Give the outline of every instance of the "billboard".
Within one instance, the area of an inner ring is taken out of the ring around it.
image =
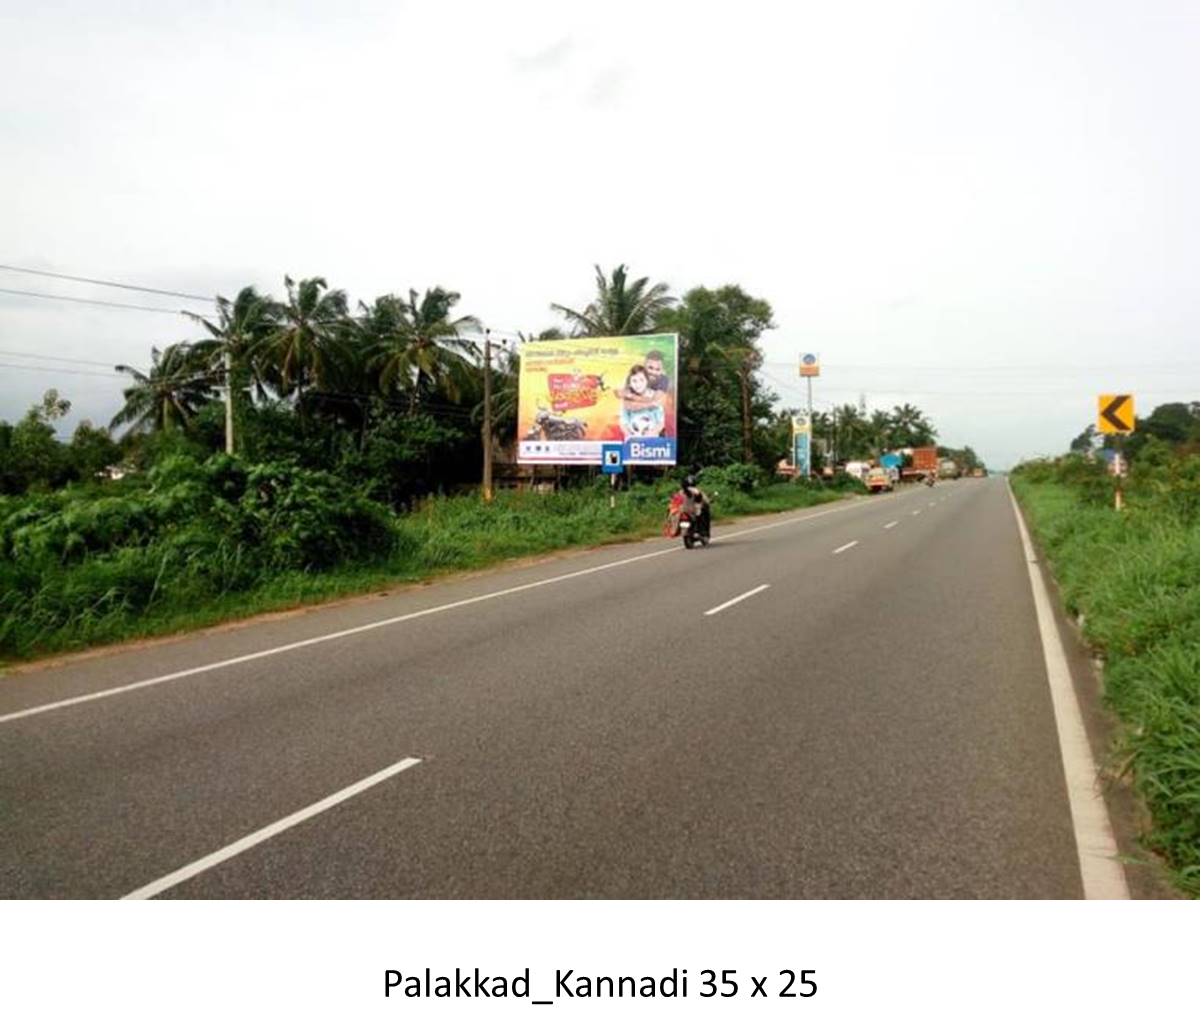
[[[631,336],[525,342],[520,352],[517,461],[522,464],[602,465],[604,446],[620,446],[623,465],[675,465],[677,458],[677,430],[678,338],[674,333]]]

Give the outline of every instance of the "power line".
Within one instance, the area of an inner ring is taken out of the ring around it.
[[[0,367],[31,371],[72,374],[73,375],[95,376],[125,379],[125,374],[108,373],[90,370],[79,370],[11,363],[0,361]]]
[[[119,282],[15,266],[0,263],[0,270],[104,286],[133,291],[210,302],[214,301],[212,295],[203,296],[195,294],[164,289],[134,285]]]
[[[56,362],[85,365],[99,366],[110,370],[114,367],[115,363],[64,357],[48,356],[44,354],[0,349],[0,355],[13,357],[30,358],[41,360],[49,359]]]
[[[138,386],[138,381],[132,379],[131,374],[115,372],[108,373],[97,370],[90,370],[40,366],[28,364],[12,363],[0,361],[0,367],[26,371],[60,374],[89,376],[121,379],[127,381],[132,388]],[[190,374],[170,377],[146,378],[150,386],[164,385],[174,387],[203,386],[220,387],[219,381],[214,378]]]
[[[188,315],[181,310],[171,310],[163,308],[98,300],[28,291],[9,288],[0,288],[0,292],[13,295],[18,295],[49,300],[64,301],[120,309],[145,311],[177,315]]]

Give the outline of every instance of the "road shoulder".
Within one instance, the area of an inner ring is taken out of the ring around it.
[[[1101,671],[1098,661],[1063,602],[1060,588],[1041,545],[1033,535],[1029,535],[1029,544],[1042,575],[1041,580],[1050,602],[1055,625],[1083,726],[1098,771],[1101,792],[1130,899],[1181,899],[1181,894],[1174,888],[1162,860],[1140,845],[1139,834],[1150,823],[1146,810],[1134,792],[1128,777],[1122,776],[1115,761],[1113,747],[1119,722],[1104,704]],[[1029,525],[1029,519],[1015,496],[1014,502]]]

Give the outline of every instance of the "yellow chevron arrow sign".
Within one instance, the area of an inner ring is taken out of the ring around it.
[[[1135,427],[1134,395],[1124,394],[1106,394],[1098,396],[1098,413],[1096,425],[1098,433],[1109,434],[1130,434]]]

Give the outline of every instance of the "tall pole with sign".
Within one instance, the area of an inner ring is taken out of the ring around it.
[[[820,364],[818,356],[813,353],[805,353],[800,357],[799,375],[805,379],[807,384],[807,402],[803,443],[794,439],[794,462],[798,468],[800,476],[808,478],[811,473],[813,418],[813,379],[820,374]]]
[[[1096,425],[1098,432],[1103,434],[1125,436],[1133,432],[1136,421],[1133,395],[1127,394],[1098,395],[1098,413]],[[1120,448],[1115,450],[1112,466],[1112,472],[1115,479],[1115,510],[1121,510],[1123,506],[1121,480],[1125,472],[1125,461]]]

